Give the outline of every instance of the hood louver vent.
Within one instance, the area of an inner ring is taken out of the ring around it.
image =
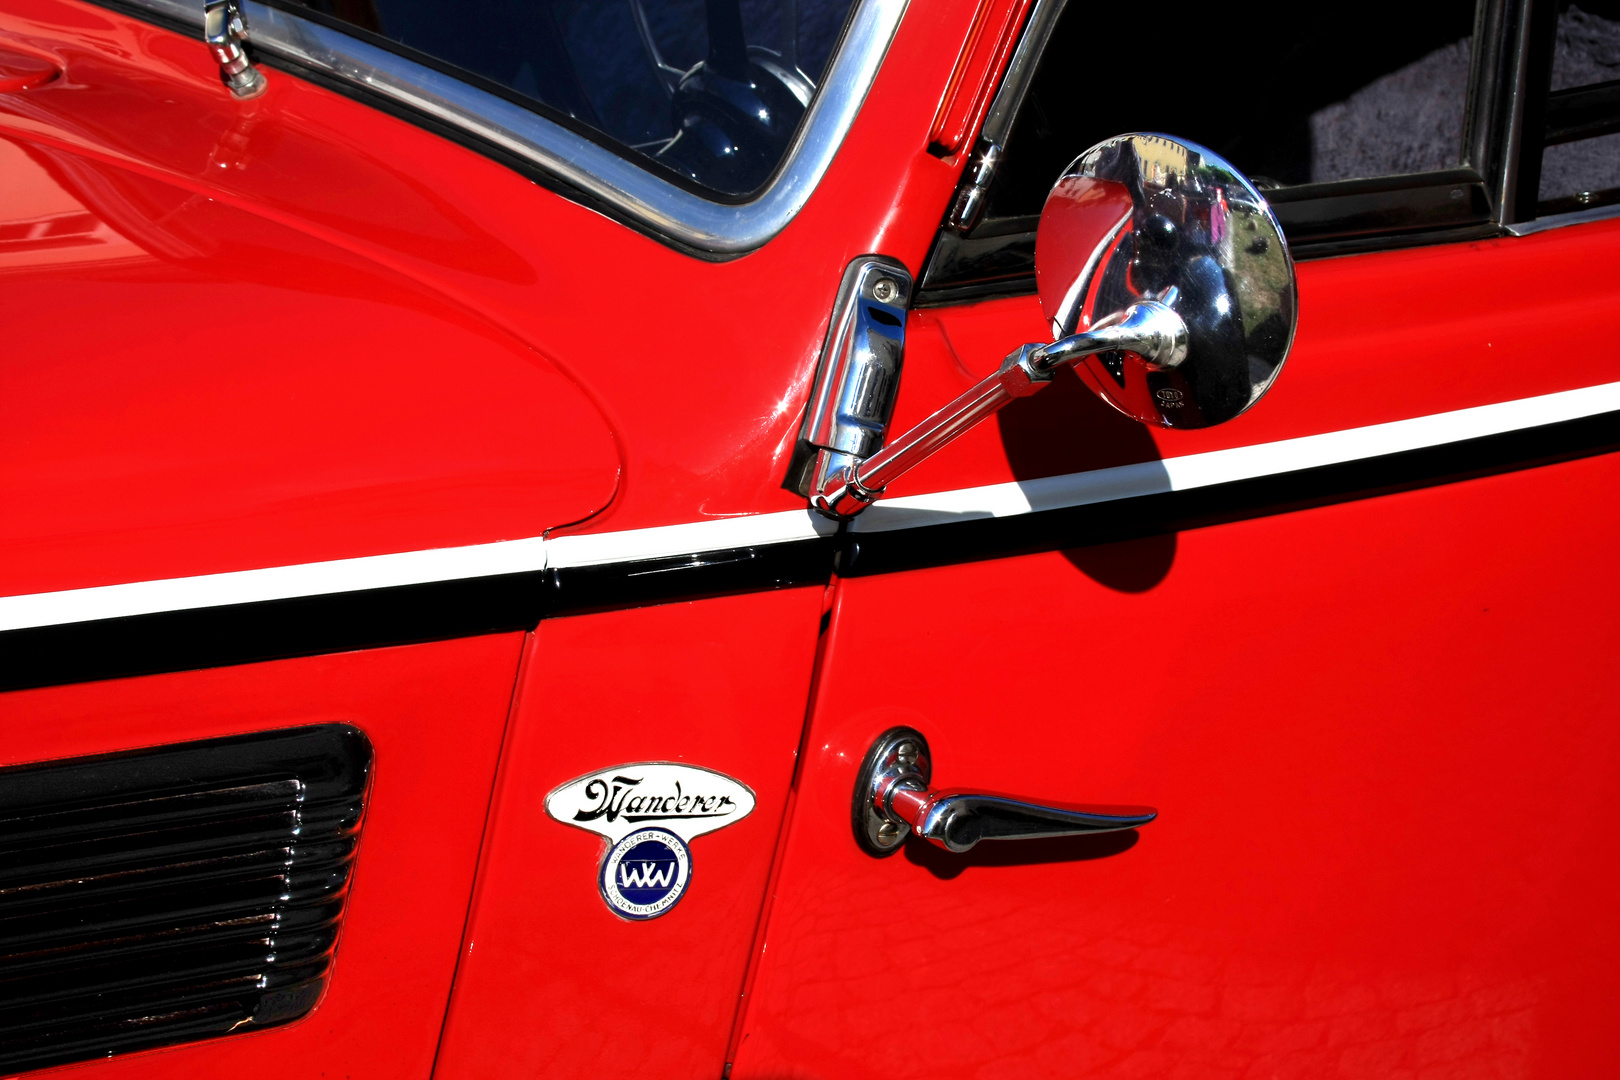
[[[12,1072],[265,1027],[302,1017],[315,1006],[330,970],[358,841],[371,758],[370,744],[356,728],[333,724],[0,770],[0,1071]]]

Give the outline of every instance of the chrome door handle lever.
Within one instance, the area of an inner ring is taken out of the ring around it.
[[[991,793],[929,790],[932,761],[926,739],[914,729],[902,727],[885,732],[871,747],[858,774],[853,804],[853,824],[858,844],[870,854],[881,856],[897,851],[909,831],[951,852],[965,852],[982,840],[1008,840],[1079,835],[1133,829],[1154,821],[1158,811],[1148,807],[1038,804]]]

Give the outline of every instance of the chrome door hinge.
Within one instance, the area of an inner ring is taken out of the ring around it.
[[[985,199],[1002,156],[1002,147],[997,143],[981,138],[976,146],[963,175],[946,218],[946,227],[960,233],[967,233],[972,229],[982,211]]]
[[[904,350],[906,312],[913,287],[913,277],[900,261],[882,255],[864,255],[848,264],[835,301],[799,443],[787,486],[806,496],[824,489],[827,478],[865,459],[883,446],[898,390]]]

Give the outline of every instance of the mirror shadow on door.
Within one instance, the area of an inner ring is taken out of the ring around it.
[[[1001,441],[1016,480],[1023,481],[1158,460],[1161,456],[1150,429],[1110,407],[1087,388],[1072,369],[1056,373],[1051,387],[1044,393],[1012,403],[997,416]],[[1118,513],[1114,508],[1082,507],[1063,512],[1072,520],[1056,532],[1079,541],[1061,552],[1075,568],[1105,587],[1124,593],[1144,593],[1157,585],[1169,574],[1177,552],[1177,535],[1148,516]]]

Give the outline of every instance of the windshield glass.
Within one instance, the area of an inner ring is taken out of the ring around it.
[[[543,111],[564,116],[714,192],[741,196],[762,187],[782,159],[827,65],[851,6],[851,0],[324,0],[282,0],[288,6],[319,14],[390,46],[421,54],[473,82]]]

